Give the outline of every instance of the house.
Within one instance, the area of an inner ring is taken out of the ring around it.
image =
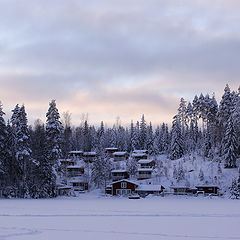
[[[114,160],[115,162],[120,161],[122,161],[127,160],[128,156],[128,153],[126,152],[114,152],[113,154]]]
[[[84,191],[88,190],[88,183],[86,179],[82,178],[75,178],[77,179],[72,179],[68,182],[71,184],[73,190],[76,191]]]
[[[161,185],[145,184],[147,185],[142,184],[140,185],[136,188],[136,193],[140,194],[138,195],[144,197],[150,194],[158,195],[164,191],[162,190],[166,189]]]
[[[84,173],[84,168],[82,166],[78,166],[77,165],[73,166],[68,166],[67,169],[67,177],[73,177],[82,176]]]
[[[197,194],[200,193],[206,194],[207,195],[211,194],[218,195],[219,187],[215,185],[199,185],[195,187],[197,188]]]
[[[148,151],[146,150],[134,150],[132,154],[132,158],[137,161],[141,160],[142,159],[147,159],[148,157]]]
[[[70,151],[68,155],[69,155],[70,158],[75,159],[81,159],[83,156],[83,151]]]
[[[57,186],[57,195],[59,196],[70,195],[70,194],[72,187],[71,186],[63,185],[59,185],[61,186]]]
[[[184,186],[174,186],[169,188],[173,189],[173,194],[176,195],[189,195],[194,194],[196,193],[196,189],[192,189],[188,187]]]
[[[109,148],[105,148],[105,152],[108,157],[113,158],[113,153],[117,152],[118,150],[119,152],[119,149],[115,147],[107,147]]]
[[[96,152],[84,152],[83,154],[83,158],[85,162],[91,163],[95,160],[97,156]]]
[[[127,170],[112,170],[111,173],[113,182],[114,181],[119,181],[117,180],[127,179],[129,178],[129,174]]]
[[[152,177],[152,173],[153,169],[151,168],[139,168],[138,170],[138,174],[137,179],[140,180],[148,179]]]
[[[139,184],[133,181],[128,180],[124,179],[122,180],[121,180],[114,182],[111,184],[112,188],[112,194],[113,196],[118,195],[130,195],[134,193]],[[109,190],[109,185],[108,187],[108,192]]]
[[[75,161],[71,159],[60,159],[59,162],[60,162],[60,166],[63,167],[74,166],[75,165]]]
[[[152,159],[142,159],[137,162],[140,164],[141,168],[151,168],[155,167],[155,161]]]

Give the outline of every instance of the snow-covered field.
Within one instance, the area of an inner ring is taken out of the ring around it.
[[[172,197],[155,197],[137,200],[130,200],[126,198],[106,198],[89,195],[76,198],[62,198],[43,200],[0,200],[0,239],[38,240],[59,239],[81,239],[86,240],[91,239],[118,240],[175,239],[240,239],[240,202],[236,200],[200,198]]]

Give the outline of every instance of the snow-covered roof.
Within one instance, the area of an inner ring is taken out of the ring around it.
[[[219,188],[219,186],[215,185],[197,185],[196,188],[205,187],[215,187]]]
[[[82,166],[77,165],[73,166],[68,166],[67,169],[81,169],[85,167]]]
[[[127,170],[120,169],[118,170],[113,170],[110,172],[114,173],[118,173],[127,172]]]
[[[121,179],[123,180],[119,180],[111,183],[110,185],[112,185],[116,183],[122,182],[125,181],[123,182],[128,182],[134,184],[138,186],[140,184],[138,183],[137,182],[125,179]]]
[[[143,150],[145,149],[141,150],[134,150],[133,153],[147,153],[149,151],[147,150]]]
[[[72,183],[87,183],[87,180],[83,179],[85,178],[82,178],[78,179],[73,179],[68,182]]]
[[[155,161],[151,159],[142,159],[138,161],[138,163],[143,164],[147,164]]]
[[[126,152],[115,152],[114,151],[113,156],[124,156],[128,153]]]
[[[138,191],[161,191],[162,187],[162,185],[156,185],[148,184],[146,185],[139,185],[137,189],[135,190]]]
[[[147,156],[147,154],[145,153],[133,153],[132,156],[134,157],[138,157]]]
[[[71,189],[73,187],[69,186],[65,185],[67,186],[60,186],[56,188],[60,190],[67,189]]]
[[[189,187],[183,186],[170,186],[170,188],[177,189],[191,189]]]
[[[70,151],[69,154],[82,154],[83,152],[84,151],[75,150],[74,151]]]
[[[105,148],[105,150],[118,150],[118,148],[114,147],[107,147],[109,148]]]
[[[140,171],[145,172],[143,171],[148,172],[153,171],[153,169],[151,168],[139,168],[138,171]]]
[[[60,162],[76,162],[74,160],[70,159],[59,159]]]
[[[95,156],[96,154],[96,152],[84,152],[84,155],[87,156]]]

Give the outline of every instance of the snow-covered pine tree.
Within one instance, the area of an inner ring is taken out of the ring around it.
[[[178,115],[177,114],[174,118],[172,126],[171,147],[170,145],[170,159],[174,160],[177,159],[181,158],[184,154],[183,143],[183,139],[181,130],[181,126],[178,117]]]
[[[239,199],[240,195],[240,186],[237,180],[237,179],[234,178],[232,181],[232,183],[229,189],[230,189],[230,197],[234,199]]]
[[[31,166],[30,157],[32,150],[31,152],[30,145],[30,138],[29,131],[27,123],[27,116],[26,114],[24,105],[20,107],[17,105],[13,111],[13,114],[11,119],[12,125],[14,129],[15,136],[16,162],[18,167],[19,175],[19,180],[18,178],[19,184],[19,196],[25,198],[30,196],[29,193],[29,183],[31,176],[30,177],[31,171],[30,173]]]
[[[144,116],[144,114],[143,114],[141,119],[140,126],[139,141],[139,145],[140,149],[145,149],[146,147],[146,142],[147,130],[147,126]]]
[[[147,128],[147,132],[146,139],[147,149],[149,153],[149,155],[153,155],[154,151],[154,147],[153,146],[154,142],[153,131],[151,121],[149,125]]]
[[[7,182],[7,168],[6,163],[8,159],[7,158],[7,150],[6,146],[7,140],[7,129],[4,118],[3,117],[5,113],[3,111],[2,104],[0,101],[0,178],[1,180],[0,187],[6,186]]]
[[[51,167],[51,169],[46,169],[47,174],[50,182],[48,191],[49,197],[55,197],[56,195],[56,179],[58,164],[58,159],[61,158],[62,154],[61,146],[62,144],[62,137],[63,127],[61,122],[60,121],[60,116],[58,110],[56,106],[56,102],[57,101],[53,100],[49,103],[49,108],[47,113],[46,114],[47,119],[46,122],[46,129],[47,151],[47,161],[46,166],[47,168]]]
[[[60,115],[57,108],[55,99],[54,101],[53,99],[49,104],[49,108],[47,113],[46,114],[46,119],[47,117],[46,124],[46,134],[48,145],[49,152],[49,156],[48,157],[54,167],[56,167],[58,163],[58,159],[62,156],[62,149],[61,151],[62,139],[63,127],[61,122],[60,119]]]
[[[237,144],[237,138],[234,126],[233,119],[232,115],[230,115],[227,122],[226,131],[225,135],[223,148],[224,154],[224,160],[225,162],[224,167],[227,168],[236,168],[237,150],[238,145]]]

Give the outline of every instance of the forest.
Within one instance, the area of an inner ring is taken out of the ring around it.
[[[25,106],[16,105],[9,120],[5,120],[3,106],[0,106],[0,187],[6,195],[14,190],[18,198],[47,198],[56,197],[56,183],[59,172],[59,159],[67,158],[69,151],[80,150],[87,152],[93,151],[97,153],[97,157],[92,166],[93,172],[91,181],[97,187],[101,187],[103,181],[110,178],[109,173],[111,168],[103,150],[108,147],[115,147],[122,151],[130,153],[138,149],[147,149],[150,156],[158,156],[164,154],[172,161],[189,156],[200,156],[208,161],[222,162],[225,168],[237,168],[240,155],[240,88],[233,92],[227,84],[219,104],[213,95],[205,94],[196,95],[192,101],[188,102],[183,98],[181,98],[176,114],[173,118],[172,125],[162,123],[155,127],[143,115],[139,121],[129,123],[129,127],[124,126],[118,121],[111,127],[107,127],[102,120],[99,126],[90,125],[87,118],[83,119],[79,126],[71,126],[71,113],[65,112],[61,117],[55,100],[50,101],[45,123],[37,118],[33,126],[29,126]]]

